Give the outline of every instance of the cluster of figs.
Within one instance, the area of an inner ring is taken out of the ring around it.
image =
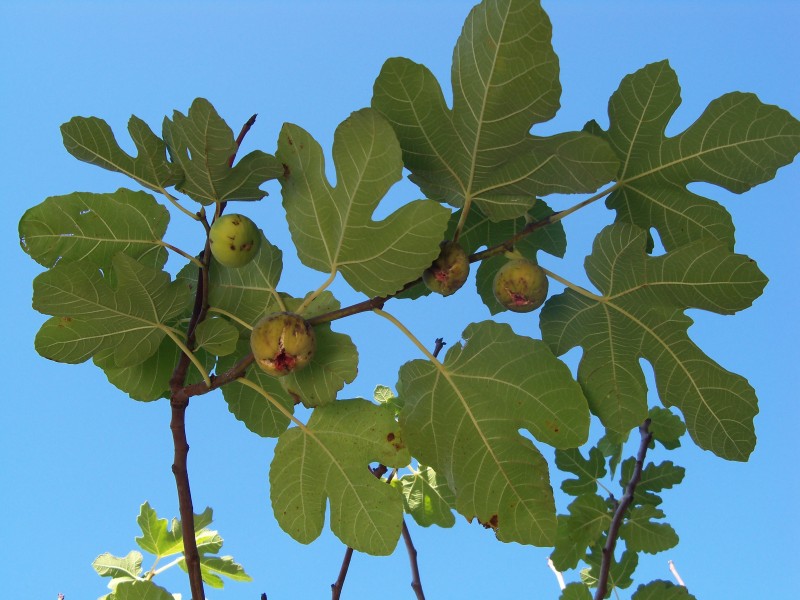
[[[277,312],[265,316],[253,326],[250,343],[256,364],[271,376],[280,377],[305,367],[312,359],[316,345],[313,327],[299,315],[289,312]],[[497,272],[493,281],[493,292],[497,301],[508,310],[523,313],[533,311],[542,305],[548,294],[548,279],[544,270],[533,262],[523,257],[516,256],[509,259]],[[239,268],[249,263],[258,252],[262,236],[260,230],[252,220],[240,214],[225,214],[216,219],[210,229],[209,238],[211,253],[221,265],[232,268]],[[441,242],[439,257],[423,272],[422,281],[432,291],[447,297],[461,288],[467,279],[470,268],[469,256],[457,241]]]

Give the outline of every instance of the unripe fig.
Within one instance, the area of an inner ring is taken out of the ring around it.
[[[269,314],[256,323],[251,334],[250,342],[255,361],[262,370],[275,377],[281,377],[306,366],[312,359],[316,344],[313,328],[303,318],[296,314],[287,312]]]
[[[211,227],[209,235],[212,253],[218,262],[225,266],[236,268],[244,266],[252,260],[258,251],[261,239],[260,231],[252,220],[240,214],[226,214],[216,219]]]
[[[543,304],[547,296],[549,284],[548,279],[543,269],[529,260],[523,258],[511,260],[498,270],[493,281],[493,289],[494,295],[498,302],[511,311],[523,313],[533,311]]]
[[[469,274],[469,261],[466,253],[457,242],[445,241],[440,244],[440,254],[430,267],[423,272],[423,281],[430,290],[445,296],[450,295],[463,286]]]

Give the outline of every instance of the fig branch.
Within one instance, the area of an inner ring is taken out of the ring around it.
[[[208,310],[208,299],[209,283],[208,270],[211,256],[209,236],[207,234],[199,269],[198,281],[192,313],[187,329],[185,347],[189,352],[182,352],[170,380],[171,429],[173,438],[174,453],[172,470],[175,478],[179,503],[185,557],[191,592],[193,600],[205,600],[205,596],[199,555],[194,530],[194,512],[188,470],[188,457],[189,447],[185,426],[185,413],[189,403],[190,396],[186,389],[185,384],[191,359],[191,352],[195,346],[195,329],[206,317]],[[236,149],[254,121],[255,115],[245,125],[237,140]],[[202,383],[207,387],[211,387],[212,382],[209,380]],[[235,151],[230,160],[231,165],[235,158]]]
[[[605,545],[602,550],[602,561],[594,600],[602,600],[606,596],[611,565],[614,555],[614,551],[620,528],[624,522],[625,514],[633,501],[635,490],[641,478],[647,451],[653,435],[649,430],[650,419],[646,419],[639,427],[641,440],[633,472],[624,493],[617,506],[609,528]]]

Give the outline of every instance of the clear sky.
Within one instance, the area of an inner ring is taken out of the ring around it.
[[[122,555],[135,548],[136,515],[146,500],[164,517],[177,516],[167,402],[136,403],[109,384],[94,365],[66,366],[42,359],[33,351],[33,338],[44,317],[30,309],[31,281],[41,269],[19,249],[16,227],[22,212],[47,197],[78,191],[105,192],[133,184],[125,178],[76,161],[62,147],[59,125],[75,115],[103,117],[126,148],[132,146],[124,133],[128,117],[135,113],[158,131],[164,115],[187,110],[194,97],[207,97],[236,132],[253,112],[260,116],[243,149],[274,152],[278,129],[285,120],[303,126],[329,151],[335,125],[370,102],[372,83],[386,57],[403,56],[428,65],[448,90],[451,51],[472,2],[397,0],[218,2],[47,2],[7,0],[0,5],[0,106],[3,254],[8,260],[1,303],[7,320],[0,434],[0,502],[6,530],[0,554],[2,597],[80,600],[98,597],[108,590],[89,565],[102,551]],[[780,171],[776,179],[740,197],[714,188],[709,192],[734,214],[738,251],[752,256],[772,281],[752,308],[732,318],[691,312],[697,321],[689,333],[714,360],[749,379],[759,395],[758,445],[748,464],[728,463],[694,447],[687,438],[679,451],[653,456],[688,467],[685,483],[664,494],[667,517],[682,539],[677,549],[642,560],[636,581],[670,577],[666,560],[673,559],[692,593],[703,599],[795,598],[798,552],[798,360],[797,278],[800,169],[796,163]],[[800,5],[793,1],[546,1],[562,72],[562,111],[535,133],[579,129],[593,117],[605,126],[607,101],[624,75],[667,57],[680,78],[683,102],[667,134],[683,131],[713,98],[731,90],[749,91],[800,116],[800,81],[798,77]],[[327,598],[345,548],[328,532],[310,546],[299,545],[277,527],[269,505],[267,471],[274,443],[251,434],[230,415],[219,393],[193,400],[188,411],[190,467],[196,509],[212,506],[225,547],[255,579],[251,584],[230,583],[209,597],[256,599],[264,591],[270,599]],[[498,543],[488,531],[459,517],[454,530],[422,529],[409,520],[428,598],[558,598],[558,587],[545,562],[548,550]],[[399,365],[420,355],[388,322],[363,314],[334,327],[352,336],[362,356],[357,379],[340,397],[370,397],[376,384],[395,386]],[[442,298],[386,304],[422,339],[455,342],[468,323],[489,317],[475,295],[456,311]],[[355,556],[342,598],[412,598],[407,557],[401,544],[390,558]],[[286,232],[278,185],[270,182],[265,202],[245,209],[285,253],[284,291],[297,295],[316,287],[325,276],[308,270],[290,275],[299,265]],[[564,262],[548,257],[543,262],[576,282],[586,282],[581,266],[593,236],[613,215],[599,203],[565,221],[570,247]],[[167,239],[178,246],[196,246],[176,214]],[[504,317],[518,333],[539,337],[536,318]],[[391,192],[388,203],[417,198],[419,192],[406,181]],[[162,581],[171,591],[189,593],[182,573]],[[345,305],[360,298],[339,284],[332,289]],[[575,198],[552,198],[554,208],[570,207]]]

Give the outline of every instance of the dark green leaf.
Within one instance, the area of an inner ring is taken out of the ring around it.
[[[640,585],[632,597],[632,600],[697,600],[695,596],[689,593],[685,587],[679,586],[667,581],[657,580],[644,585]]]
[[[56,264],[80,261],[92,264],[102,269],[109,269],[115,254],[121,252],[152,268],[161,269],[167,260],[167,251],[160,242],[166,232],[169,219],[169,212],[149,194],[122,188],[113,193],[101,194],[78,192],[68,195],[51,197],[26,211],[18,224],[21,247],[35,260],[49,269]]]
[[[562,591],[559,600],[592,600],[592,596],[589,588],[581,583],[569,583]]]
[[[620,539],[624,540],[627,550],[634,552],[643,552],[654,554],[675,547],[678,543],[678,537],[674,530],[669,524],[652,522],[665,517],[663,511],[651,505],[641,505],[630,509],[619,532]]]
[[[577,475],[578,479],[566,479],[560,486],[565,493],[575,496],[579,496],[583,494],[594,494],[597,490],[597,481],[606,475],[605,458],[598,448],[590,448],[588,460],[584,458],[579,449],[575,448],[556,450],[555,457],[556,466],[562,471],[568,472]]]
[[[610,525],[612,516],[606,501],[594,493],[587,493],[576,498],[568,507],[569,515],[558,515],[558,532],[551,559],[558,570],[565,570],[575,568],[580,560],[584,558],[589,547],[595,544],[600,536]]]
[[[649,413],[650,422],[649,430],[653,437],[653,440],[659,442],[667,449],[674,449],[680,446],[680,438],[686,431],[686,426],[680,418],[667,409],[659,407],[651,407]]]

